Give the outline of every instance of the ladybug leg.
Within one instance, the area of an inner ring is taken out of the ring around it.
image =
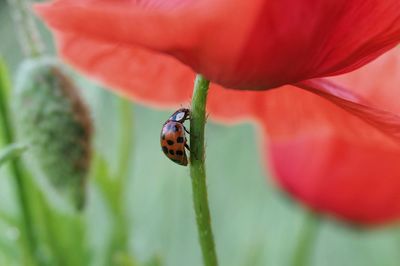
[[[190,136],[190,132],[185,128],[187,127],[183,127],[186,133],[188,133]]]
[[[184,145],[184,146],[190,153],[190,148],[186,142]],[[191,156],[192,156],[191,152],[190,155]],[[197,159],[195,155],[194,158],[196,158]]]
[[[184,146],[186,149],[190,151],[190,148],[186,142],[184,145]]]
[[[193,136],[196,137],[196,135],[192,135],[186,128],[187,127],[183,127],[186,133],[188,133],[188,134]]]

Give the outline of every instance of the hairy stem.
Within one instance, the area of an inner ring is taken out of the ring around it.
[[[206,179],[205,160],[204,132],[206,120],[206,103],[209,84],[208,80],[204,79],[201,75],[197,75],[194,87],[194,91],[192,99],[192,106],[190,126],[190,143],[191,147],[190,156],[190,171],[192,183],[194,209],[195,211],[199,237],[199,241],[201,246],[204,264],[207,266],[214,266],[218,265],[217,258],[211,225],[210,213],[208,203]]]

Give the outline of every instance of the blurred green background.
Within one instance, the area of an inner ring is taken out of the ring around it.
[[[140,264],[147,265],[196,266],[202,264],[198,242],[191,196],[191,187],[188,168],[177,166],[163,156],[159,144],[159,134],[163,123],[173,110],[162,111],[148,108],[137,103],[130,105],[108,91],[101,88],[81,77],[77,77],[84,98],[90,109],[95,129],[94,148],[98,161],[97,170],[93,171],[88,188],[88,206],[81,216],[65,210],[56,203],[50,205],[49,209],[58,213],[54,219],[57,225],[50,234],[61,257],[55,265],[110,265],[108,250],[114,232],[119,226],[111,206],[113,201],[105,195],[100,176],[117,175],[120,163],[119,158],[120,146],[131,149],[133,155],[125,158],[128,166],[127,181],[120,192],[122,207],[125,234],[129,255]],[[213,227],[220,265],[241,266],[277,266],[294,265],[292,259],[308,217],[303,208],[282,195],[271,177],[266,174],[259,145],[257,128],[250,124],[231,126],[218,125],[210,121],[206,129],[208,185]],[[320,266],[400,266],[400,235],[397,228],[381,228],[372,230],[358,229],[330,219],[323,219],[313,229],[315,234],[309,265]],[[0,175],[0,265],[23,265],[18,242],[19,232],[15,225],[19,212],[13,182],[6,167],[1,167]],[[0,53],[5,59],[13,76],[22,57],[16,38],[10,15],[5,0],[0,0]],[[125,124],[128,119],[133,125],[133,132],[128,137],[123,135],[129,126]],[[47,221],[37,219],[38,227],[48,229]],[[45,37],[51,50],[51,36],[42,28]],[[134,265],[120,259],[116,265]],[[48,197],[52,203],[51,192],[45,193]],[[241,153],[235,152],[239,144]],[[122,139],[129,143],[121,143]]]

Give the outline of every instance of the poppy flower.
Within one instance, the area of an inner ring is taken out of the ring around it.
[[[400,2],[396,0],[278,1],[251,0],[189,1],[178,0],[160,1],[58,0],[52,3],[36,5],[36,11],[53,29],[60,53],[67,62],[131,99],[155,106],[172,107],[189,99],[195,73],[200,73],[212,81],[208,106],[212,118],[224,122],[236,122],[251,119],[257,122],[265,135],[264,148],[267,163],[272,166],[279,184],[290,193],[315,209],[357,222],[370,223],[390,221],[400,216],[400,117],[396,115],[400,108],[394,99],[397,93],[399,48],[395,48],[383,57],[357,71],[336,78],[322,79],[356,70],[396,46],[400,40]]]

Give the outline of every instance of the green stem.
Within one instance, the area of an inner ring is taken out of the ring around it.
[[[19,39],[20,45],[24,52],[27,57],[37,57],[44,52],[44,45],[40,38],[39,32],[36,26],[30,9],[31,3],[29,0],[8,0],[12,13],[12,17],[17,28],[17,32]]]
[[[303,225],[301,229],[300,236],[297,243],[292,260],[292,266],[306,266],[311,265],[311,259],[320,223],[320,217],[308,210],[304,217]]]
[[[122,187],[125,187],[125,184],[128,174],[131,156],[132,156],[133,135],[134,131],[133,126],[133,122],[134,117],[133,112],[132,103],[126,99],[120,98],[119,101],[119,112],[120,120],[119,125],[120,132],[119,141],[120,139],[118,152],[119,158],[117,172],[117,178],[121,184]]]
[[[112,184],[115,186],[115,190],[113,194],[110,198],[115,201],[112,209],[113,211],[114,227],[111,243],[110,254],[111,252],[111,259],[115,257],[116,254],[119,259],[122,256],[128,256],[128,240],[129,236],[127,220],[125,209],[124,200],[127,177],[129,172],[130,160],[132,156],[133,135],[134,131],[132,122],[134,117],[132,110],[132,103],[125,99],[121,98],[119,100],[119,130],[120,134],[119,138],[118,155],[118,165],[117,174]]]
[[[206,103],[209,84],[208,80],[204,79],[201,75],[197,75],[194,87],[194,91],[192,99],[192,105],[190,127],[190,143],[191,147],[190,156],[190,171],[192,183],[193,197],[194,207],[196,218],[200,243],[203,257],[204,265],[209,266],[214,266],[218,265],[216,252],[211,225],[210,213],[208,203],[206,179],[205,160],[204,132],[206,120]]]
[[[18,200],[21,208],[21,212],[23,223],[23,229],[25,233],[27,242],[28,248],[32,257],[34,258],[36,254],[36,250],[37,244],[35,239],[33,226],[32,219],[32,214],[30,211],[28,197],[28,189],[24,179],[22,167],[18,159],[13,159],[15,160],[10,161],[11,165],[11,172],[14,177],[16,184],[16,188]],[[3,135],[5,144],[8,145],[14,142],[14,134],[12,126],[7,98],[6,93],[6,86],[5,82],[0,82],[0,120],[2,124],[0,127],[3,131]],[[5,69],[0,69],[0,76],[4,75]],[[1,65],[0,64],[0,68],[3,68]]]

